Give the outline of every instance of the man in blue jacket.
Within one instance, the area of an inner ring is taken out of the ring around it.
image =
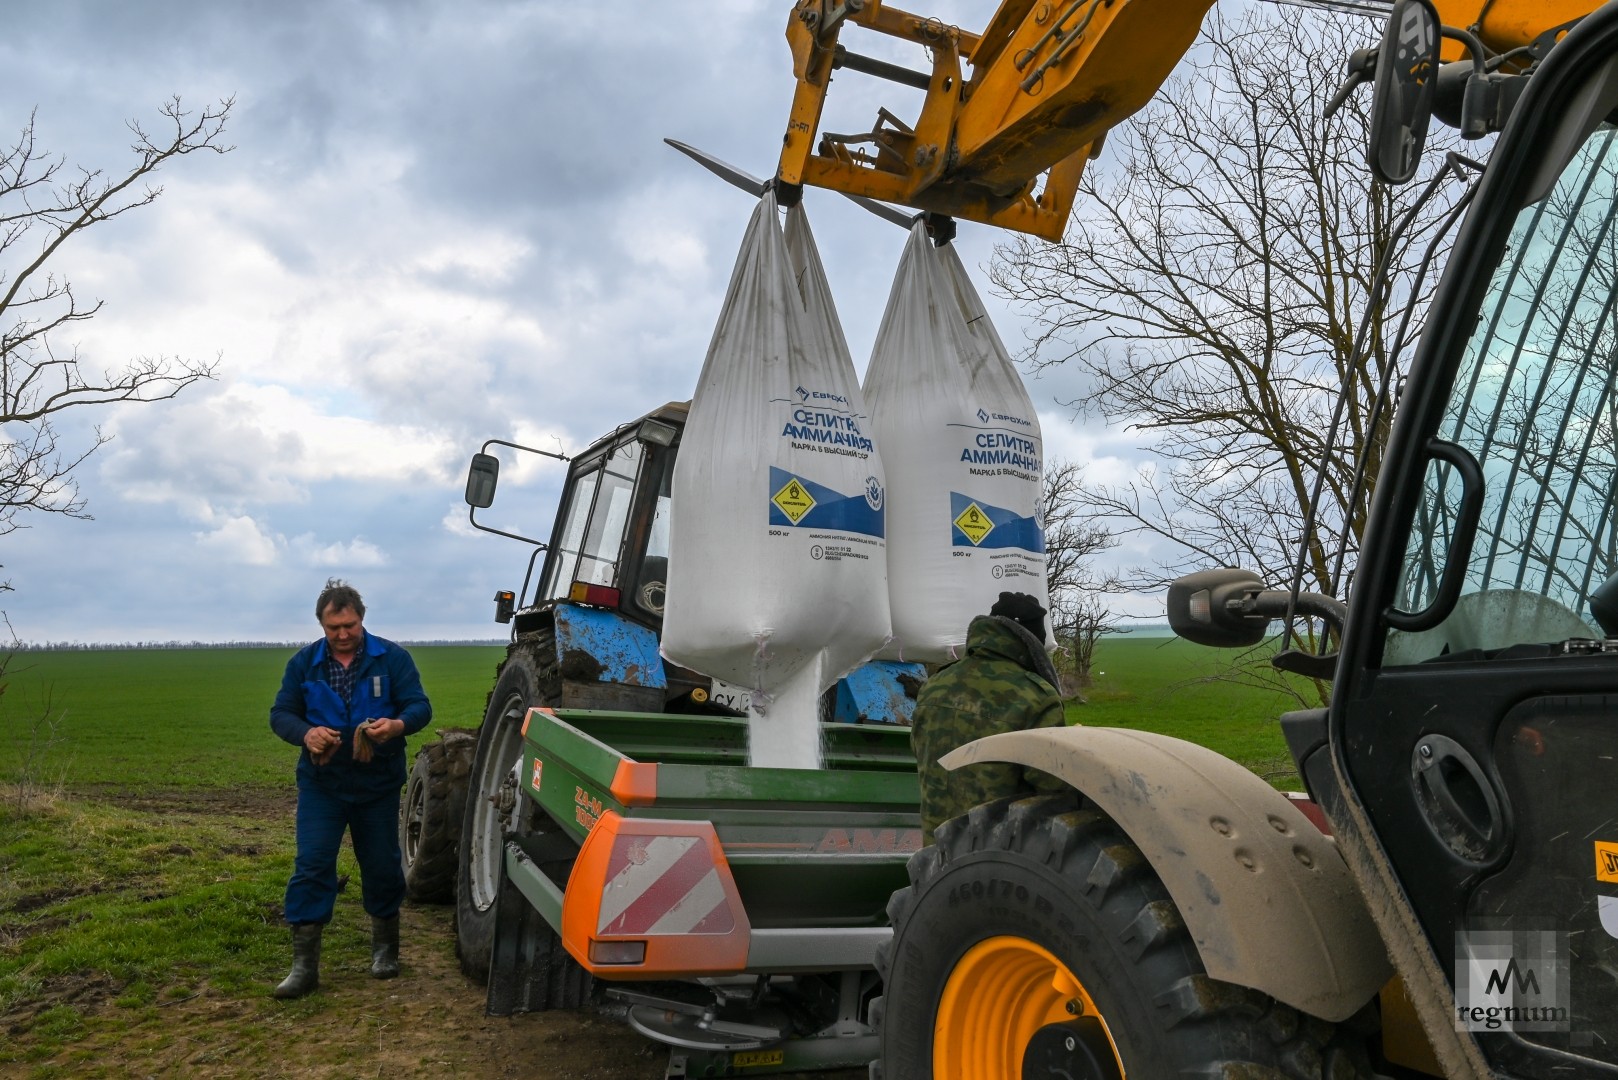
[[[423,729],[431,717],[431,707],[412,658],[404,648],[364,631],[365,604],[356,589],[333,577],[318,596],[315,611],[325,636],[292,656],[270,714],[270,726],[280,738],[302,748],[297,768],[296,863],[285,894],[285,918],[292,928],[293,964],[290,975],[273,990],[276,998],[299,998],[318,987],[321,934],[333,913],[338,886],[337,859],[343,833],[348,830],[360,868],[364,907],[372,919],[372,976],[384,980],[398,975],[398,913],[406,890],[397,827],[401,791],[406,779],[405,737]]]

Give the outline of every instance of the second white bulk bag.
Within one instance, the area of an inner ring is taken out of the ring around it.
[[[888,480],[888,575],[894,639],[881,655],[936,663],[957,657],[972,617],[987,613],[1001,591],[1028,593],[1049,607],[1041,510],[1042,444],[1039,423],[1028,394],[953,247],[934,247],[922,223],[911,230],[863,384],[877,444],[882,447]]]
[[[784,238],[773,194],[764,195],[749,224],[691,407],[675,467],[670,525],[670,563],[662,651],[669,660],[755,692],[748,759],[755,765],[810,768],[819,766],[819,700],[821,692],[883,645],[890,631],[886,581],[886,477],[870,433],[863,398],[801,206],[791,210]]]

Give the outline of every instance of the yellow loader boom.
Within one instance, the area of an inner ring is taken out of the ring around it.
[[[1086,163],[1098,152],[1107,131],[1147,104],[1194,41],[1212,0],[1003,0],[986,27],[977,34],[873,0],[797,0],[786,31],[797,84],[776,178],[781,184],[813,186],[1060,240]],[[1443,24],[1471,32],[1496,56],[1532,45],[1547,33],[1561,32],[1599,5],[1595,0],[1435,0]],[[871,131],[851,136],[820,131],[821,116],[834,71],[843,67],[925,90],[921,114],[909,124],[882,108]],[[931,72],[915,71],[850,51],[840,41],[850,25],[922,45],[932,56]],[[1465,56],[1459,40],[1445,41],[1444,60]]]
[[[797,85],[777,175],[781,183],[817,186],[1060,240],[1084,166],[1095,153],[1107,131],[1147,103],[1194,40],[1211,0],[1005,0],[982,33],[975,34],[871,0],[799,0],[786,26]],[[843,67],[907,83],[927,91],[920,116],[910,125],[883,109],[872,132],[859,135],[820,134],[820,119],[833,70]],[[849,23],[927,47],[933,56],[931,73],[914,72],[846,50],[838,40]]]
[[[1435,0],[1435,6],[1444,26],[1468,29],[1479,37],[1485,46],[1498,54],[1534,44],[1545,33],[1555,30],[1563,33],[1575,22],[1601,5],[1601,0]],[[1461,43],[1452,40],[1445,42],[1442,58],[1446,61],[1460,60],[1463,55]]]

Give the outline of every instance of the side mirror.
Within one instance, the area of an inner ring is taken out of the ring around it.
[[[498,480],[499,462],[494,456],[483,453],[476,453],[471,460],[465,491],[465,502],[473,508],[487,508],[491,506],[494,498]]]
[[[1240,648],[1256,646],[1264,640],[1271,620],[1268,615],[1243,615],[1229,609],[1228,601],[1245,599],[1262,591],[1262,580],[1250,571],[1226,568],[1198,572],[1180,578],[1169,585],[1166,604],[1169,623],[1176,635],[1197,644],[1223,648]]]
[[[1613,575],[1589,595],[1587,605],[1605,635],[1609,638],[1618,636],[1618,575]]]
[[[1377,57],[1367,156],[1373,175],[1387,184],[1405,184],[1416,174],[1432,114],[1439,59],[1442,25],[1431,0],[1395,0]]]

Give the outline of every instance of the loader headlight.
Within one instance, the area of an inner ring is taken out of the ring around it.
[[[678,433],[678,429],[673,426],[654,419],[643,420],[636,437],[642,442],[653,445],[667,447],[671,445]]]

